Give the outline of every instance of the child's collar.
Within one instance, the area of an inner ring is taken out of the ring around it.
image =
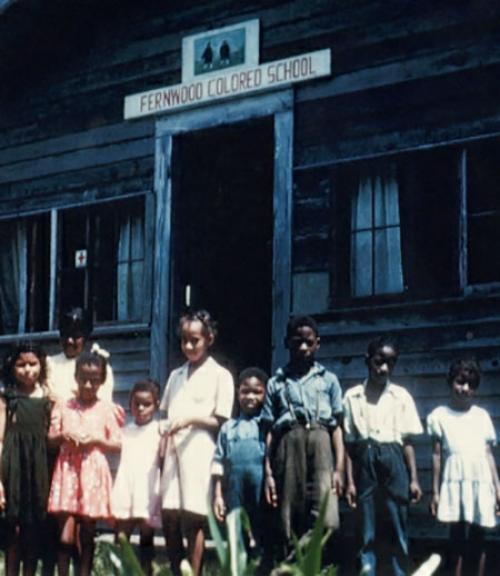
[[[290,363],[282,368],[278,368],[276,373],[276,377],[281,380],[285,380],[289,377],[295,377],[299,376],[293,370]],[[298,378],[301,379],[314,375],[319,374],[319,375],[323,374],[327,369],[316,361],[314,361],[310,368],[308,372],[302,375]]]

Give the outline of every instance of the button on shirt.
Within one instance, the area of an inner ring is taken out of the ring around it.
[[[272,431],[278,433],[297,423],[305,425],[310,424],[320,424],[332,429],[339,424],[339,417],[342,413],[342,395],[340,385],[336,376],[316,361],[307,374],[299,378],[286,367],[277,371],[275,376],[268,381],[266,398],[262,414],[262,419],[268,426],[272,426]]]
[[[388,382],[377,403],[373,404],[367,402],[366,393],[366,380],[364,383],[353,387],[345,393],[344,402],[344,429],[346,442],[356,442],[371,439],[381,443],[395,442],[401,444],[406,436],[421,434],[423,430],[413,398],[404,388],[391,382]]]

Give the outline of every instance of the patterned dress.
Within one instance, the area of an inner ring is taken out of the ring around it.
[[[111,500],[112,480],[107,459],[103,450],[99,447],[75,447],[71,442],[64,442],[61,446],[58,458],[55,466],[49,498],[48,510],[52,513],[67,513],[94,519],[106,519],[111,517]],[[88,435],[99,436],[115,442],[120,441],[121,433],[114,414],[112,404],[99,400],[91,406],[84,405],[77,399],[72,399],[64,403],[57,404],[52,413],[50,434],[58,434],[65,432],[83,436]]]

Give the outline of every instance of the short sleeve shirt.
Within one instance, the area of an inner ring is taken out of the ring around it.
[[[368,404],[366,396],[366,382],[351,388],[344,395],[344,423],[345,441],[351,443],[371,439],[381,443],[395,442],[402,445],[404,439],[409,436],[421,434],[423,429],[413,398],[404,388],[392,382],[388,382],[376,405]]]
[[[263,422],[275,432],[279,432],[295,422],[304,424],[311,423],[318,423],[332,429],[338,425],[342,410],[342,394],[340,385],[336,375],[329,371],[323,366],[316,362],[307,374],[299,378],[292,373],[289,368],[279,369],[274,377],[269,380],[262,416]]]
[[[234,398],[234,386],[233,379],[229,371],[217,363],[212,357],[208,357],[206,361],[188,377],[189,364],[187,363],[172,372],[168,380],[160,405],[160,410],[166,411],[168,419],[193,418],[198,417],[202,418],[214,415],[227,419],[231,417]]]

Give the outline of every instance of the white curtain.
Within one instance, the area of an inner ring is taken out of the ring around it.
[[[26,221],[0,222],[0,326],[4,334],[24,333],[26,321],[27,268],[27,246]]]
[[[403,276],[400,231],[399,204],[399,189],[394,165],[361,174],[356,194],[352,201],[351,235],[351,279],[352,295],[358,297],[379,294],[399,293],[403,291]]]
[[[142,307],[144,299],[143,287],[144,283],[144,217],[134,214],[126,214],[121,218],[118,251],[117,280],[118,308],[117,312],[119,321],[141,320],[142,315]]]

